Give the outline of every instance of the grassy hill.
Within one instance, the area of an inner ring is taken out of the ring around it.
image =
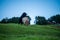
[[[18,24],[0,24],[0,40],[60,40],[60,25],[31,25],[27,26]]]

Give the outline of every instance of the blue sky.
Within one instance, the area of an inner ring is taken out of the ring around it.
[[[10,18],[15,16],[16,17],[20,17],[23,12],[25,12],[30,16],[32,20],[31,19],[31,24],[34,24],[35,16],[44,16],[46,19],[53,15],[60,14],[60,0],[0,0],[0,20],[6,17]]]

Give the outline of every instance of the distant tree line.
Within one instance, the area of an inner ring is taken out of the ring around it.
[[[19,21],[19,17],[13,17],[8,19],[7,17],[5,18],[3,18],[0,22],[1,23],[18,23]]]
[[[60,14],[56,14],[58,15],[54,15],[47,19],[44,17],[40,16],[36,16],[35,19],[35,24],[41,25],[52,24],[60,24]]]
[[[35,19],[35,24],[41,25],[52,24],[60,24],[60,14],[56,14],[58,15],[54,15],[47,19],[45,17],[41,16],[36,16]],[[1,23],[19,23],[19,18],[21,17],[14,17],[10,18],[9,19],[7,18],[3,18],[0,22]]]
[[[40,16],[36,16],[35,19],[35,24],[41,25],[46,24],[47,24],[47,19],[46,21],[45,17]]]
[[[21,16],[20,17],[16,17],[8,18],[7,17],[2,19],[0,22],[1,23],[13,23],[24,24],[29,25],[30,23],[31,18],[28,16],[26,12],[23,12]]]

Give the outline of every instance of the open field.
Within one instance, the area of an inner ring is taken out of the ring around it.
[[[27,26],[18,24],[0,24],[0,40],[60,40],[60,25],[31,25]]]

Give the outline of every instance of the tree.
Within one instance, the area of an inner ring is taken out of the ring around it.
[[[48,22],[49,21],[53,23],[56,22],[54,23],[59,23],[60,25],[60,14],[56,14],[58,15],[50,16],[52,17],[48,18]]]
[[[25,18],[27,14],[28,13],[24,12],[23,13],[19,19],[19,23],[22,24],[23,24],[22,19],[24,16]]]
[[[19,21],[19,17],[13,17],[9,19],[8,18],[8,23],[18,23]]]
[[[1,23],[18,23],[19,21],[19,17],[14,17],[10,18],[9,19],[7,18],[3,18],[1,21]]]
[[[30,23],[31,18],[28,16],[27,15],[27,13],[26,12],[22,12],[24,13],[20,16],[19,20],[19,24],[24,24],[22,20],[25,16],[26,18],[27,16],[29,20],[29,25]]]
[[[46,21],[45,17],[37,16],[35,18],[35,23],[39,25],[42,25],[47,24],[47,19]]]
[[[8,18],[6,17],[5,19],[4,17],[1,21],[1,23],[7,23],[8,22]]]

